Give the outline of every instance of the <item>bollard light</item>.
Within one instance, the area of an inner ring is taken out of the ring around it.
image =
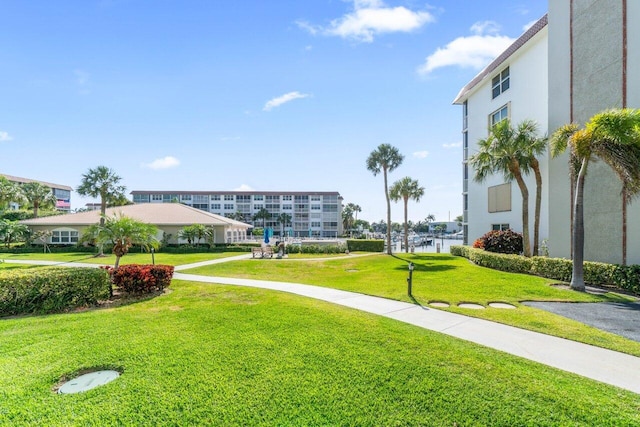
[[[155,265],[155,259],[154,254],[155,250],[152,246],[150,250],[152,259],[152,265]]]
[[[412,276],[414,269],[414,264],[411,262],[410,261],[408,265],[409,273],[409,277],[407,278],[408,288],[408,296],[412,297]]]

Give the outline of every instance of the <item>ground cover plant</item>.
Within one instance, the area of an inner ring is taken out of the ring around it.
[[[591,295],[550,286],[554,281],[534,276],[503,272],[473,265],[466,259],[445,254],[417,253],[396,256],[376,255],[342,257],[331,260],[278,260],[266,263],[259,260],[238,261],[201,267],[182,272],[214,276],[247,278],[302,283],[330,287],[409,302],[414,302],[425,306],[434,301],[442,301],[452,304],[446,310],[481,318],[640,356],[640,343],[588,326],[576,321],[538,309],[521,305],[520,301],[562,301],[573,302],[628,301],[628,297],[612,293],[604,295]],[[516,310],[493,309],[471,310],[455,307],[460,302],[474,302],[486,306],[491,302],[505,302],[517,306]],[[414,262],[412,299],[407,294],[408,261]]]
[[[290,294],[256,289],[194,283],[175,280],[172,284],[173,291],[158,298],[123,307],[60,315],[38,316],[0,320],[0,425],[326,425],[431,425],[435,426],[514,425],[637,425],[640,421],[640,396],[635,394],[447,336],[374,315]],[[123,375],[110,384],[80,394],[58,395],[53,392],[60,379],[93,367],[115,369]]]

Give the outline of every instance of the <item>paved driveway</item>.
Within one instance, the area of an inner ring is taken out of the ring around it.
[[[569,318],[573,319],[591,326],[617,334],[636,341],[640,342],[640,302],[624,303],[605,302],[601,303],[570,303],[548,302],[523,302],[524,305],[541,309]]]

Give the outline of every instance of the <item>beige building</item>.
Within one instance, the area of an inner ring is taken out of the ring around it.
[[[56,210],[63,212],[69,212],[71,207],[70,202],[71,193],[73,189],[69,186],[57,184],[25,178],[4,174],[0,174],[8,180],[17,184],[22,185],[26,183],[36,182],[50,187],[57,200],[56,205]],[[11,209],[19,209],[20,205],[12,201],[10,204]]]
[[[246,240],[247,236],[247,231],[251,226],[247,224],[177,203],[169,203],[165,204],[138,204],[109,208],[105,211],[107,216],[122,215],[157,226],[159,230],[158,240],[166,238],[169,243],[187,243],[178,238],[179,231],[185,226],[200,224],[211,227],[213,231],[213,243],[231,243]],[[87,227],[98,223],[100,219],[100,211],[88,211],[84,212],[25,220],[20,222],[30,227],[31,231],[48,230],[52,232],[48,244],[76,245]]]

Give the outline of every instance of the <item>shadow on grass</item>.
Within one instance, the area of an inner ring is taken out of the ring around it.
[[[400,265],[394,268],[395,270],[404,271],[408,271],[408,264],[413,262],[414,266],[414,272],[436,272],[455,270],[458,267],[442,263],[435,263],[431,261],[439,261],[439,258],[443,261],[450,261],[451,257],[435,257],[413,256],[410,259],[401,257],[397,255],[390,255],[393,257],[403,262],[407,263],[407,266]]]

